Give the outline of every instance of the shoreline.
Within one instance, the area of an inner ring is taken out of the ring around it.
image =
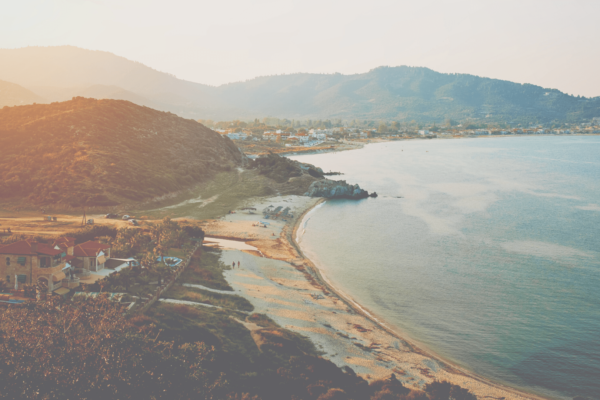
[[[390,335],[406,344],[413,352],[430,358],[438,362],[443,369],[454,375],[460,375],[471,378],[483,384],[518,396],[524,398],[534,400],[546,400],[551,399],[534,393],[525,392],[524,390],[511,387],[503,383],[496,382],[465,369],[429,350],[424,345],[415,343],[413,339],[407,340],[405,334],[396,331],[398,328],[387,326],[384,320],[371,311],[365,308],[351,297],[335,287],[331,281],[329,281],[323,273],[310,258],[306,257],[297,240],[298,231],[308,214],[322,204],[326,202],[326,198],[321,200],[305,210],[298,218],[295,222],[291,230],[285,237],[288,242],[300,256],[311,272],[311,275],[321,284],[348,306],[354,312],[362,316]]]
[[[564,137],[600,136],[600,133],[587,133],[559,134],[545,133],[543,134],[522,134],[500,135],[477,135],[455,136],[422,137],[418,136],[410,137],[382,138],[377,137],[366,139],[357,139],[351,143],[335,144],[331,146],[339,146],[328,148],[317,148],[303,147],[293,150],[285,150],[274,153],[281,156],[295,156],[312,155],[348,151],[360,149],[370,144],[408,141],[417,140],[449,140],[472,139],[487,139],[537,137],[551,137],[549,136]],[[255,158],[269,153],[263,152],[249,152],[245,155]],[[341,147],[344,145],[348,147]]]

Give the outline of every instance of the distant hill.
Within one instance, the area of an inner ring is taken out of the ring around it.
[[[335,74],[297,74],[261,77],[246,81],[213,87],[186,81],[107,52],[85,50],[70,46],[56,47],[31,47],[19,49],[0,49],[0,78],[23,86],[51,101],[65,100],[75,96],[93,96],[128,100],[190,118],[223,120],[271,117],[295,119],[334,119],[409,120],[441,122],[448,118],[456,120],[473,119],[512,121],[571,121],[600,116],[600,97],[589,99],[571,96],[554,89],[462,74],[444,74],[420,67],[381,67],[362,74],[349,75]]]
[[[190,187],[214,176],[217,172],[229,170],[241,164],[243,155],[230,140],[196,122],[121,100],[101,100],[77,98],[67,102],[0,108],[0,146],[2,153],[0,160],[0,199],[7,201],[16,200],[38,205],[54,204],[76,206],[89,205],[104,206],[138,202]]]
[[[350,75],[334,74],[297,74],[266,77],[220,86],[218,95],[232,107],[248,110],[248,115],[268,115],[290,118],[325,118],[391,120],[409,120],[442,122],[446,119],[464,120],[468,118],[510,121],[519,120],[549,121],[554,120],[573,120],[600,116],[600,97],[584,99],[565,94],[557,90],[463,74],[442,74],[426,68],[401,66],[403,67],[380,67],[363,74]]]
[[[35,103],[42,103],[47,102],[42,97],[19,85],[13,83],[0,80],[0,108],[6,106],[23,105]]]

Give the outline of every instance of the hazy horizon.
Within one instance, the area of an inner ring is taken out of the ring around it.
[[[0,48],[70,45],[90,50],[107,51],[185,80],[214,86],[266,76],[298,73],[347,74],[363,73],[380,66],[423,66],[442,73],[462,73],[557,89],[569,94],[591,97],[600,96],[600,55],[594,49],[600,48],[600,27],[596,22],[600,9],[600,3],[589,1],[570,2],[512,1],[482,3],[469,0],[451,2],[432,1],[415,4],[411,2],[376,1],[367,7],[357,2],[338,2],[258,1],[251,4],[237,0],[215,4],[187,4],[184,0],[167,3],[133,1],[122,4],[113,0],[80,2],[61,0],[50,3],[37,0],[24,4],[11,3],[0,18]]]

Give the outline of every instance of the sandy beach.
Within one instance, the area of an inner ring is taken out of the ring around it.
[[[341,367],[349,366],[358,374],[369,380],[388,377],[392,372],[408,387],[419,387],[434,380],[446,380],[468,389],[479,398],[504,399],[534,399],[539,397],[493,383],[442,360],[430,352],[402,337],[396,332],[379,322],[374,314],[347,298],[324,279],[313,263],[305,257],[294,239],[305,214],[324,200],[299,196],[280,196],[271,198],[257,199],[252,206],[257,209],[256,214],[248,214],[240,209],[218,220],[203,221],[203,227],[207,235],[205,244],[221,247],[222,251],[221,259],[226,265],[237,264],[234,269],[225,271],[226,279],[237,294],[245,297],[255,306],[255,312],[266,314],[283,327],[305,335],[312,341],[323,356]],[[269,205],[290,207],[294,217],[286,220],[269,220],[267,228],[257,226],[257,222],[264,219],[260,211]],[[247,323],[248,330],[257,329]]]

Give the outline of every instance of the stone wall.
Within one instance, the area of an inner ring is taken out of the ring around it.
[[[38,264],[38,260],[37,257],[17,255],[12,255],[2,254],[0,257],[0,279],[7,280],[9,281],[12,287],[14,287],[15,281],[15,275],[27,275],[27,280],[26,284],[32,284],[32,271],[33,267],[37,268]],[[25,265],[21,265],[17,263],[18,257],[26,257]],[[9,263],[7,263],[7,259],[9,259]],[[7,277],[11,277],[8,280]]]

